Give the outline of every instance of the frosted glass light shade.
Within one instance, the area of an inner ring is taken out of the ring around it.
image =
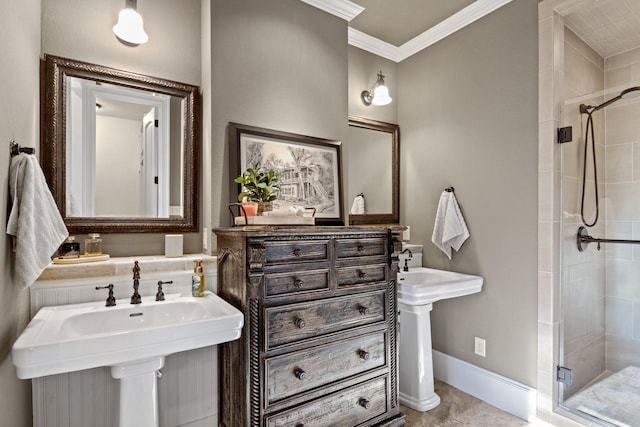
[[[392,98],[390,97],[389,92],[387,86],[382,85],[375,88],[373,98],[371,102],[374,105],[383,106],[381,105],[386,105],[392,102]]]
[[[384,80],[384,76],[381,70],[377,76],[377,80],[370,91],[365,90],[361,92],[361,99],[366,106],[374,105],[379,106],[387,105],[392,102],[392,98],[389,95],[388,89],[385,84]]]
[[[113,32],[118,39],[125,44],[132,46],[136,46],[148,42],[148,36],[143,28],[143,21],[141,15],[135,10],[130,8],[122,9],[119,14],[118,23],[113,28]]]

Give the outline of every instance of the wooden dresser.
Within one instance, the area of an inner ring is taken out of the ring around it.
[[[220,346],[220,425],[227,427],[256,427],[401,426],[405,424],[404,415],[399,412],[397,362],[397,330],[396,277],[400,227],[256,227],[217,228],[218,260],[218,294],[245,313],[245,324],[241,338]]]

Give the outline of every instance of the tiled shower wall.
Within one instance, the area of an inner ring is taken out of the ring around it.
[[[578,281],[577,273],[582,274],[579,268],[560,268],[567,267],[566,262],[560,262],[562,252],[566,252],[566,248],[576,247],[575,230],[569,230],[577,225],[576,210],[565,211],[560,201],[562,195],[569,200],[573,197],[562,186],[561,162],[563,155],[568,163],[571,143],[561,145],[556,142],[556,128],[567,125],[563,113],[590,101],[572,97],[568,90],[565,97],[565,41],[564,19],[554,11],[556,0],[542,0],[539,4],[539,204],[539,223],[538,336],[538,405],[537,416],[540,421],[563,427],[584,425],[584,420],[558,406],[558,384],[555,379],[555,368],[561,361],[558,356],[562,347],[564,317],[561,309],[561,278],[569,277]],[[616,63],[607,60],[607,87],[611,89],[614,79],[623,79],[628,72],[634,82],[639,78],[637,61],[620,61],[633,55],[628,53],[616,59]],[[626,354],[639,354],[638,348],[633,346],[633,341],[628,338],[620,341],[619,347],[627,347]],[[640,324],[636,313],[636,318],[627,316],[624,328],[640,331]],[[574,141],[582,141],[582,124],[574,118]],[[640,239],[639,225],[632,222],[633,238]],[[628,277],[640,277],[640,271],[626,270]],[[620,298],[631,302],[631,306],[638,308],[638,299]],[[640,194],[628,194],[626,198],[635,198],[634,203],[638,203]],[[629,70],[618,70],[615,76],[610,71],[629,65]],[[640,251],[640,246],[634,246],[632,251]],[[610,172],[618,166],[608,165]],[[632,253],[639,261],[638,252]],[[625,126],[632,125],[632,121],[626,122]],[[610,342],[615,342],[616,338],[610,337]],[[640,164],[640,160],[635,160],[635,165]],[[608,362],[612,368],[615,362]],[[560,226],[567,218],[566,225]],[[564,99],[572,99],[568,104]],[[603,100],[597,98],[594,103]],[[563,299],[572,296],[563,295]]]
[[[606,121],[606,180],[607,210],[607,238],[618,239],[640,239],[640,99],[638,100],[622,100],[611,105],[604,110]],[[607,370],[615,372],[629,365],[640,366],[640,245],[608,244],[606,248],[607,266],[606,318],[607,326]],[[605,62],[605,79],[608,98],[615,96],[623,90],[640,84],[640,47],[627,52],[607,58]]]
[[[580,210],[581,202],[586,115],[580,114],[579,104],[598,105],[604,101],[604,59],[566,27],[564,33],[564,91],[562,111],[562,126],[573,126],[573,142],[561,144],[562,214],[561,224],[562,242],[562,281],[561,290],[562,336],[564,347],[564,359],[560,362],[573,371],[573,384],[564,390],[564,400],[569,397],[605,371],[605,262],[604,251],[598,251],[595,245],[590,245],[586,251],[579,253],[576,243],[576,234],[582,223]],[[604,116],[600,110],[594,114],[596,153],[598,161],[598,176],[600,212],[598,223],[589,229],[589,233],[595,236],[603,236],[605,229],[605,173]],[[595,213],[594,177],[591,151],[588,151],[587,180],[585,195],[585,219],[592,223]]]

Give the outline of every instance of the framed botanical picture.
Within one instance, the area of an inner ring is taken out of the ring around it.
[[[301,207],[306,209],[315,208],[316,225],[343,225],[341,154],[341,142],[234,123],[229,123],[229,129],[231,176],[230,196],[233,202],[242,189],[234,182],[235,178],[248,168],[256,166],[275,171],[280,183],[280,190],[273,204],[273,211],[288,211],[292,208]]]

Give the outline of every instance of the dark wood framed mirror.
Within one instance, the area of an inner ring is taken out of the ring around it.
[[[349,127],[348,140],[344,147],[348,154],[348,201],[351,202],[357,195],[362,194],[365,200],[365,214],[349,214],[349,224],[353,225],[374,224],[399,224],[400,160],[400,130],[399,125],[360,117],[349,116]]]
[[[70,233],[192,232],[198,230],[198,190],[200,139],[199,87],[51,55],[45,55],[41,80],[41,161],[44,173],[54,198]]]

